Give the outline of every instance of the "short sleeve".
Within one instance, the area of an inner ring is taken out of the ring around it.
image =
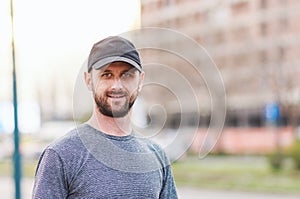
[[[164,168],[165,169],[163,183],[162,189],[160,193],[160,199],[178,199],[178,197],[175,183],[171,168],[171,166],[169,165]]]
[[[154,146],[156,150],[157,155],[160,160],[162,164],[163,176],[163,180],[162,187],[159,198],[162,199],[178,199],[178,196],[176,186],[172,172],[171,165],[171,164],[166,154],[160,146],[156,144],[154,144]]]
[[[39,160],[35,176],[35,181],[33,191],[32,198],[36,199],[43,198],[66,198],[68,193],[67,188],[67,184],[65,180],[64,166],[63,162],[57,153],[53,150],[48,148],[42,154]]]

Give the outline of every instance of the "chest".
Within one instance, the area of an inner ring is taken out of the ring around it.
[[[139,198],[159,198],[160,191],[161,191],[163,176],[162,170],[160,169],[149,172],[144,173],[134,172],[126,172],[110,168],[104,165],[100,162],[92,159],[88,161],[83,165],[79,172],[73,178],[71,182],[69,182],[69,198],[103,198],[107,199],[114,198],[126,198],[130,199]]]

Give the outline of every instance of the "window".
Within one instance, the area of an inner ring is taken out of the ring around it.
[[[280,18],[279,21],[279,26],[278,24],[279,28],[279,31],[284,31],[288,28],[289,24],[288,19],[286,16],[284,16]]]
[[[260,0],[260,8],[262,9],[266,9],[268,6],[268,0]]]
[[[216,33],[215,36],[216,42],[219,44],[224,42],[224,35],[222,31],[220,31]]]
[[[245,13],[246,13],[246,10],[247,12],[249,5],[248,7],[248,2],[246,1],[240,1],[242,2],[234,3],[231,5],[231,8],[233,15],[239,15]]]
[[[266,51],[260,51],[259,54],[259,63],[266,64],[268,60],[268,56]]]
[[[278,55],[279,61],[285,60],[284,59],[286,55],[286,51],[284,47],[279,47],[278,50]]]
[[[268,32],[268,24],[264,22],[263,21],[260,25],[260,33],[262,36],[266,36]]]
[[[252,127],[259,127],[263,126],[264,120],[262,116],[260,115],[250,115],[248,119],[249,126]]]
[[[237,127],[238,125],[238,119],[236,115],[227,115],[225,123],[225,126],[230,127]]]

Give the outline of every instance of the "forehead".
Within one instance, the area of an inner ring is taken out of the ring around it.
[[[135,67],[134,67],[131,65],[125,62],[114,62],[112,63],[111,63],[99,69],[99,72],[108,71],[106,70],[113,71],[121,71],[136,70]]]

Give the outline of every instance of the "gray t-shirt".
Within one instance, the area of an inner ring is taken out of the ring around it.
[[[169,199],[174,199],[178,198],[174,181],[169,162],[165,154],[160,147],[147,139],[138,137],[133,134],[126,136],[113,136],[105,134],[95,129],[86,123],[69,132],[67,135],[53,143],[45,149],[41,156],[37,167],[33,192],[33,198],[87,198],[120,199],[149,198],[154,199],[158,198]]]

